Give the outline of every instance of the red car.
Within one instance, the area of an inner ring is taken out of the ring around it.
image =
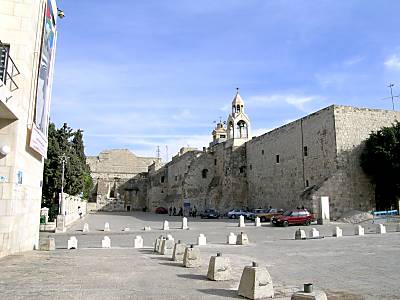
[[[309,212],[305,209],[297,209],[295,210],[290,210],[283,213],[283,215],[277,216],[272,217],[271,222],[272,224],[277,226],[280,225],[287,227],[286,226],[294,224],[299,225],[297,224],[306,225],[310,225],[312,221],[316,220],[315,219],[314,215]]]
[[[157,207],[155,211],[156,214],[168,214],[168,210],[166,208],[162,207]]]

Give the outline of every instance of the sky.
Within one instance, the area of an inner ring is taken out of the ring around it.
[[[58,0],[58,7],[64,11],[66,17],[58,22],[58,37],[51,112],[51,119],[58,127],[65,123],[75,129],[83,129],[86,155],[96,155],[103,150],[127,148],[139,156],[156,156],[157,145],[164,161],[169,160],[184,146],[201,148],[208,145],[216,121],[227,119],[237,86],[245,103],[245,111],[251,119],[252,136],[257,136],[282,125],[333,104],[383,109],[392,109],[388,85],[393,82],[393,95],[400,95],[400,1],[394,0],[367,1],[363,0],[195,0]],[[395,98],[395,109],[400,110],[400,98]]]

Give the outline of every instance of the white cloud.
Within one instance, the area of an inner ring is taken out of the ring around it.
[[[270,94],[272,95],[251,96],[248,101],[251,105],[256,106],[266,107],[275,106],[279,106],[283,104],[293,106],[299,110],[306,112],[309,110],[306,108],[306,104],[310,103],[317,100],[319,98],[316,96],[310,96],[290,94]]]
[[[400,70],[400,55],[396,54],[393,54],[385,60],[384,64],[386,67],[386,68],[394,70]]]
[[[348,59],[343,62],[343,65],[348,66],[352,66],[357,64],[363,61],[365,57],[363,56],[355,56],[353,57],[352,57]]]

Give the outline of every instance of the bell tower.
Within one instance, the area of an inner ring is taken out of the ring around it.
[[[244,142],[251,139],[251,131],[250,120],[248,116],[246,115],[244,102],[239,93],[239,88],[237,88],[236,94],[232,102],[232,111],[228,118],[227,123],[227,138],[230,139],[240,140]]]

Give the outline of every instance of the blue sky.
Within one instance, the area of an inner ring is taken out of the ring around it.
[[[395,95],[400,94],[400,1],[392,0],[369,1],[335,0],[330,1],[270,0],[204,0],[200,1],[180,0],[95,0],[58,0],[58,6],[65,11],[66,18],[58,22],[58,40],[51,112],[51,119],[59,126],[66,121],[74,129],[83,128],[87,155],[97,155],[102,149],[127,148],[142,156],[155,156],[157,144],[160,146],[162,159],[166,159],[166,144],[169,149],[169,158],[183,146],[200,147],[208,145],[215,120],[227,118],[236,87],[240,87],[240,92],[252,123],[253,135],[257,135],[330,105],[337,104],[386,109],[392,109],[391,100],[381,100],[391,94],[387,85],[393,81]],[[396,100],[396,109],[400,110],[400,101]]]

